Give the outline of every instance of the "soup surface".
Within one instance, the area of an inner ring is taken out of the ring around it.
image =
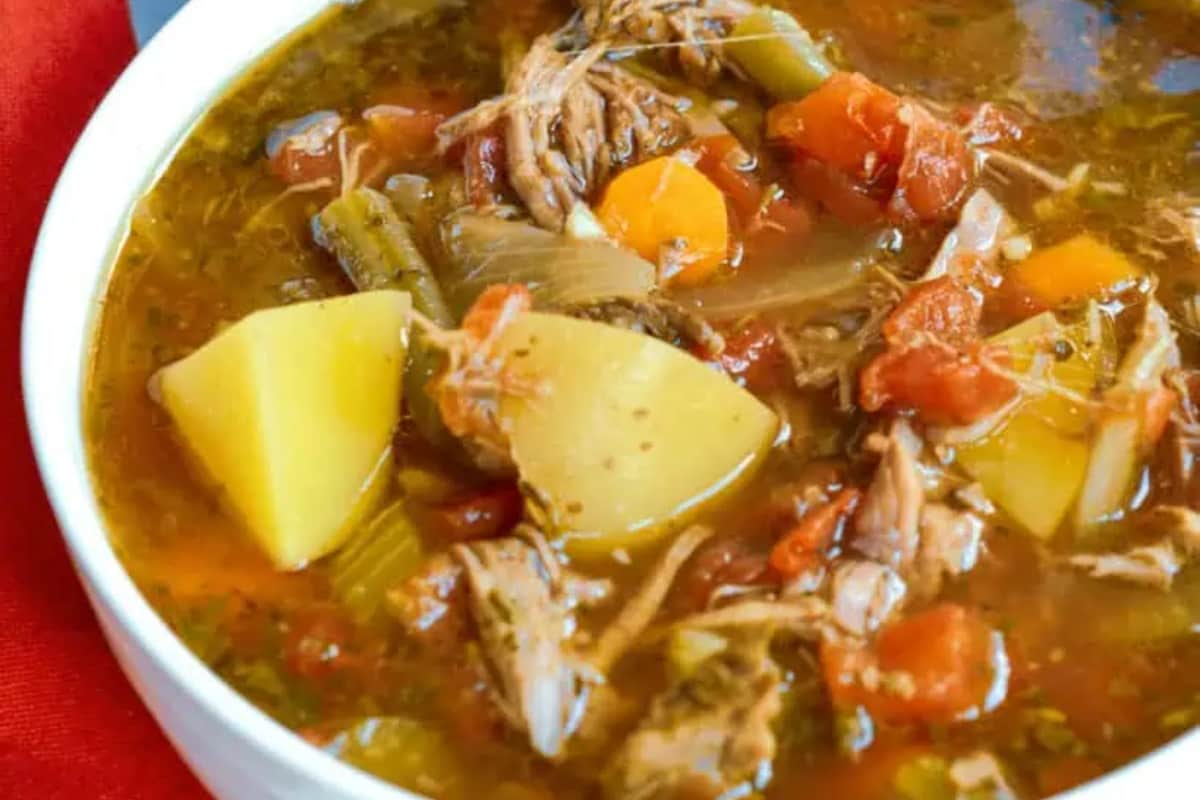
[[[1049,796],[1116,768],[1200,724],[1200,474],[1200,351],[1200,13],[1190,0],[978,0],[778,2],[773,10],[732,0],[480,0],[474,3],[367,0],[334,9],[278,50],[214,104],[133,211],[102,310],[86,408],[92,475],[120,555],[144,594],[196,655],[255,704],[318,748],[429,797],[1030,798]]]

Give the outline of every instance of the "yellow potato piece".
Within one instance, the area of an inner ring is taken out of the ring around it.
[[[153,382],[154,391],[205,472],[220,485],[227,505],[240,517],[277,567],[293,570],[336,547],[368,508],[388,464],[391,438],[399,417],[410,305],[407,292],[378,291],[260,311],[231,326],[190,356],[161,370]]]
[[[1047,539],[1057,531],[1080,491],[1087,467],[1090,448],[1087,410],[1065,397],[1051,393],[1039,393],[1022,402],[1004,422],[980,440],[956,447],[958,463],[981,484],[986,494],[1016,522],[1040,538]],[[1062,326],[1049,311],[1024,322],[996,336],[992,341],[1007,344],[1012,350],[1014,371],[1028,374],[1035,358],[1050,359],[1047,370],[1033,369],[1043,383],[1051,383],[1087,397],[1111,359],[1111,341],[1089,342],[1085,324]],[[1047,350],[1054,341],[1066,342],[1071,356],[1056,360]]]
[[[598,553],[649,542],[752,473],[770,447],[779,425],[774,413],[741,387],[683,351],[652,338],[598,323],[531,312],[518,318],[503,336],[500,344],[515,372],[541,383],[537,396],[506,398],[501,415],[521,477],[544,497],[552,526],[564,534],[573,553]]]

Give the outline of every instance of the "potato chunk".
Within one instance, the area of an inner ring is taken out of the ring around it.
[[[601,552],[649,541],[749,474],[769,448],[779,426],[774,413],[736,383],[681,350],[649,337],[598,323],[539,313],[522,314],[505,332],[500,345],[513,372],[541,384],[535,396],[506,398],[500,412],[521,477],[544,497],[553,527],[566,535],[574,552]]]
[[[368,505],[376,474],[386,465],[391,437],[399,418],[410,304],[408,293],[378,291],[260,311],[234,324],[188,357],[159,371],[151,387],[207,475],[221,486],[227,506],[239,516],[274,563],[281,568],[294,569],[336,547]]]
[[[1013,412],[993,430],[978,440],[957,447],[958,463],[982,485],[985,493],[1019,524],[1043,540],[1056,532],[1079,493],[1086,471],[1090,449],[1088,411],[1061,394],[1029,391]],[[1103,336],[1096,342],[1084,323],[1064,327],[1052,313],[1046,312],[997,335],[992,341],[1010,346],[1015,371],[1029,375],[1032,383],[1053,384],[1079,396],[1088,397],[1102,375],[1111,368],[1114,349],[1112,341]]]

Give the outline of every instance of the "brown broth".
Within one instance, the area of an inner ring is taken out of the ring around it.
[[[365,716],[407,715],[444,731],[462,755],[462,782],[446,796],[475,797],[505,783],[526,788],[515,797],[594,797],[596,759],[554,767],[533,757],[517,736],[486,746],[471,719],[486,699],[472,689],[467,667],[447,670],[431,664],[387,625],[354,626],[332,595],[324,561],[295,574],[276,573],[191,473],[164,414],[145,391],[150,374],[204,344],[221,325],[257,309],[350,290],[334,263],[310,241],[308,222],[325,196],[289,194],[267,170],[262,144],[274,125],[321,108],[361,111],[385,86],[445,82],[480,100],[501,88],[493,21],[530,5],[519,0],[489,0],[467,8],[434,7],[410,20],[402,3],[371,0],[329,13],[265,61],[216,104],[189,136],[163,176],[136,206],[105,297],[86,408],[91,473],[120,556],[144,594],[197,655],[269,715],[313,738]],[[1020,154],[1062,174],[1081,161],[1128,191],[1046,221],[1035,220],[1031,196],[1013,188],[1003,199],[1038,241],[1056,241],[1082,229],[1098,232],[1156,271],[1165,301],[1196,291],[1199,263],[1169,249],[1161,260],[1140,248],[1136,225],[1146,200],[1200,187],[1200,17],[1164,0],[1115,8],[1078,2],[962,0],[849,0],[839,3],[794,3],[791,9],[812,32],[834,37],[842,60],[882,84],[949,103],[989,99],[1018,102],[1041,115],[1017,148]],[[880,731],[877,744],[858,763],[838,754],[831,715],[810,651],[795,646],[775,654],[788,671],[789,691],[769,798],[891,797],[894,770],[915,755],[991,750],[1006,761],[1029,796],[1045,795],[1126,763],[1200,721],[1200,575],[1185,574],[1172,596],[1091,581],[1046,568],[1046,553],[1020,531],[1000,529],[989,534],[990,558],[945,595],[975,605],[1006,633],[1015,674],[1006,704],[979,723]],[[753,484],[708,515],[724,532],[752,526],[772,489],[806,468],[794,457],[774,457]],[[841,463],[863,420],[840,415],[825,395],[810,400],[821,423],[806,453]],[[659,657],[646,653],[624,663],[614,678],[615,687],[645,704],[666,679]],[[341,642],[345,668],[331,674],[296,661],[295,642],[308,634]],[[561,3],[543,2],[527,14],[533,29],[548,29],[568,11]],[[590,564],[628,589],[641,568]],[[915,271],[938,241],[913,243],[904,257]],[[1156,77],[1160,85],[1191,90],[1175,94],[1146,88]],[[1195,357],[1195,344],[1183,336],[1185,355]]]

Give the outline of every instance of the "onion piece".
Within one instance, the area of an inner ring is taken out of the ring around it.
[[[1126,497],[1145,452],[1141,442],[1143,423],[1140,405],[1135,402],[1138,396],[1153,389],[1168,369],[1179,366],[1180,356],[1167,311],[1152,297],[1147,303],[1145,315],[1136,340],[1125,355],[1117,372],[1115,385],[1105,393],[1105,403],[1114,410],[1106,412],[1097,430],[1075,517],[1076,526],[1083,533],[1101,523],[1118,517],[1123,510]]]
[[[864,236],[862,231],[835,229],[817,234],[792,263],[758,267],[744,275],[738,275],[728,281],[710,283],[703,286],[674,293],[672,299],[712,319],[732,319],[763,312],[785,309],[795,311],[807,306],[827,309],[829,300],[861,286],[879,260],[892,234],[888,228],[873,236]],[[804,322],[793,314],[789,319],[796,324]]]
[[[644,299],[656,285],[655,266],[634,254],[597,238],[574,238],[546,231],[528,224],[470,213],[452,215],[442,226],[442,238],[447,257],[441,277],[450,303],[456,310],[465,310],[488,285],[500,283],[519,283],[528,286],[538,307],[561,307],[614,298]]]

